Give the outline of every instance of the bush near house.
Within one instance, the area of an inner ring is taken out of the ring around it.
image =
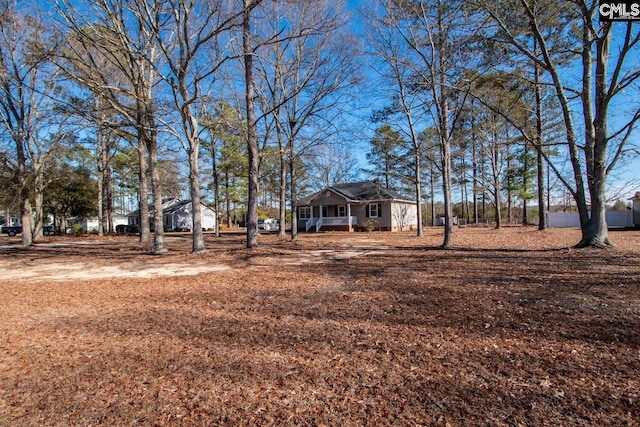
[[[374,231],[379,229],[379,225],[378,221],[373,219],[369,219],[363,223],[363,229],[368,232]]]

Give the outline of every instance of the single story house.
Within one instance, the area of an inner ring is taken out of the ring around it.
[[[178,231],[191,231],[193,227],[192,214],[192,204],[191,200],[181,200],[177,198],[163,199],[163,224],[165,230]],[[201,228],[204,230],[214,229],[216,224],[216,216],[215,211],[203,203],[201,203]],[[140,210],[132,211],[128,216],[129,220],[129,225],[140,225]],[[151,218],[153,218],[154,213],[152,204],[149,208]]]
[[[397,231],[413,229],[417,228],[417,202],[392,190],[384,188],[378,184],[370,181],[335,185],[324,189],[308,197],[299,200],[297,209],[299,230],[312,231],[341,230],[345,231],[364,230],[380,230]]]
[[[67,226],[70,230],[74,224],[79,224],[84,231],[92,233],[94,232],[98,232],[100,224],[99,218],[97,217],[84,218],[80,217],[76,217],[67,219]],[[125,215],[116,214],[113,216],[114,228],[120,225],[128,225],[128,217]]]

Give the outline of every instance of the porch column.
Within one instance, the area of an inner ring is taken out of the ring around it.
[[[347,205],[347,209],[348,227],[348,231],[352,233],[353,229],[351,222],[351,208],[349,202]]]

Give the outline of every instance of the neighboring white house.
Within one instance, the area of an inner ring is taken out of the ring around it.
[[[180,231],[191,231],[193,227],[192,214],[192,202],[188,200],[183,201],[176,198],[172,198],[163,200],[163,224],[165,230]],[[210,230],[215,228],[216,224],[216,215],[214,210],[202,203],[201,204],[201,228],[205,230]],[[140,212],[137,210],[128,214],[128,225],[140,225]],[[151,220],[154,214],[153,207],[149,206]]]
[[[192,214],[193,205],[190,200],[185,201],[180,201],[163,209],[163,222],[165,229],[168,229],[176,231],[191,231],[193,227]],[[204,230],[211,230],[215,228],[216,222],[216,218],[215,211],[201,202],[201,228]]]
[[[352,231],[356,229],[372,229],[398,231],[417,228],[417,202],[392,190],[386,189],[371,181],[334,185],[298,201],[298,229],[308,231],[337,230]]]
[[[67,219],[67,226],[70,230],[75,224],[79,224],[85,232],[93,233],[98,232],[100,224],[98,217],[85,218],[75,217]],[[114,229],[119,225],[128,225],[128,217],[125,215],[121,215],[117,214],[113,216],[113,225]]]

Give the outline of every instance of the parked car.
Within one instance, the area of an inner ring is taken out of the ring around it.
[[[128,225],[120,224],[116,226],[116,233],[121,234],[136,234],[140,232],[140,229],[138,225]]]
[[[22,233],[22,227],[21,223],[16,225],[10,226],[2,226],[2,233],[8,234],[10,236],[14,236]],[[43,234],[46,235],[50,235],[54,233],[54,231],[53,226],[49,224],[45,224],[43,227]]]
[[[280,221],[276,219],[272,218],[268,218],[264,220],[258,220],[258,228],[259,230],[263,230],[267,232],[274,231],[278,231],[280,228]]]

